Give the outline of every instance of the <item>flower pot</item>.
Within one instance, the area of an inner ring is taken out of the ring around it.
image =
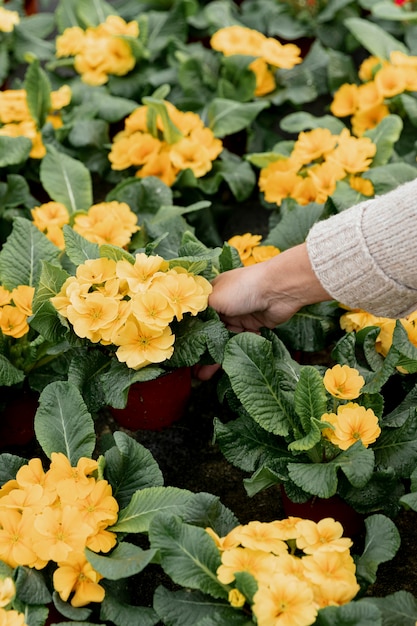
[[[0,447],[5,448],[17,446],[24,446],[30,443],[35,436],[34,427],[34,419],[36,411],[38,407],[38,395],[30,391],[22,390],[17,391],[13,391],[13,395],[6,399],[4,407],[0,414]]]
[[[302,503],[296,503],[290,500],[286,493],[283,485],[281,485],[281,493],[283,509],[286,515],[308,519],[317,522],[326,517],[330,517],[341,523],[344,529],[344,535],[350,537],[358,536],[364,529],[364,516],[359,513],[339,496],[335,495],[327,499],[317,497],[313,497],[307,501]]]
[[[25,12],[28,15],[32,15],[36,13],[38,13],[38,0],[25,0],[24,4]],[[7,3],[8,0],[6,0]]]
[[[150,381],[133,383],[129,390],[127,403],[124,409],[108,408],[111,414],[120,425],[130,430],[160,430],[167,427],[178,420],[182,416],[191,393],[191,368],[186,367],[174,370]]]

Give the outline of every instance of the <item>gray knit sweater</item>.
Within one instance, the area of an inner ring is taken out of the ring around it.
[[[337,301],[351,308],[359,308],[379,316],[395,318],[401,317],[417,309],[417,211],[417,178],[385,194],[363,202],[314,225],[307,236],[307,249],[313,269],[324,288]]]

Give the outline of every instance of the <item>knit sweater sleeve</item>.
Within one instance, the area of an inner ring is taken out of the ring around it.
[[[326,291],[337,301],[351,308],[359,308],[379,316],[394,318],[402,317],[417,309],[417,178],[385,194],[363,202],[314,225],[307,236],[307,250],[313,270]]]

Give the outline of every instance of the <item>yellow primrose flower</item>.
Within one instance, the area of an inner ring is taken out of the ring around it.
[[[61,509],[48,507],[34,519],[34,526],[40,537],[33,542],[33,547],[39,557],[47,561],[51,560],[56,562],[60,562],[66,560],[72,551],[83,551],[86,544],[87,537],[94,531],[90,526],[80,520],[80,515],[79,510],[75,507],[65,506]]]
[[[29,326],[27,322],[27,316],[21,310],[14,306],[6,305],[0,309],[0,329],[3,334],[17,338],[23,337],[29,330]]]
[[[37,561],[37,555],[32,546],[33,528],[33,516],[23,514],[15,510],[0,510],[0,559],[15,569],[19,565],[26,565],[30,566]]]
[[[19,468],[16,474],[16,481],[19,486],[24,487],[29,487],[35,485],[39,485],[44,486],[46,474],[43,468],[42,462],[40,458],[33,458],[28,461],[28,463]]]
[[[234,581],[236,572],[241,572],[246,571],[253,575],[257,581],[266,583],[270,580],[271,576],[279,568],[279,557],[270,553],[266,553],[262,550],[254,550],[247,548],[237,547],[222,551],[221,557],[222,563],[217,570],[217,576],[220,582],[224,584],[229,584]]]
[[[13,32],[15,25],[20,24],[20,17],[17,11],[8,10],[1,6],[0,7],[0,32]]]
[[[0,508],[5,510],[10,509],[21,511],[28,509],[33,513],[39,513],[47,506],[52,505],[56,497],[52,494],[44,491],[43,486],[39,485],[31,485],[24,488],[13,489],[7,494],[0,498]]]
[[[110,279],[116,277],[116,262],[111,259],[103,257],[104,258],[93,259],[89,259],[77,267],[76,276],[79,281],[91,285],[101,284]]]
[[[14,599],[16,592],[15,583],[11,577],[8,576],[0,580],[0,608],[4,608]]]
[[[163,147],[158,154],[153,154],[141,169],[137,170],[134,176],[141,178],[145,178],[149,176],[155,176],[168,186],[172,186],[174,183],[180,170],[173,165],[170,155],[170,147]]]
[[[57,490],[62,504],[77,507],[80,514],[80,518],[91,527],[94,531],[104,525],[108,526],[115,523],[117,519],[119,508],[117,501],[112,494],[112,486],[104,479],[91,482],[91,490],[83,497],[79,498],[75,490],[69,488],[66,479],[58,483]]]
[[[117,543],[117,537],[116,533],[109,531],[104,527],[100,527],[96,532],[92,534],[87,538],[86,547],[95,552],[99,552],[106,553],[110,551]]]
[[[219,550],[225,550],[239,546],[239,533],[242,526],[238,525],[231,530],[227,535],[223,537],[219,537],[212,528],[208,527],[205,530],[215,542]]]
[[[15,610],[8,610],[0,607],[0,626],[27,626],[25,619],[25,615]]]
[[[270,245],[260,245],[252,248],[252,257],[255,263],[259,263],[267,260],[274,257],[280,253],[280,251],[277,247]]]
[[[173,346],[175,338],[169,326],[162,331],[153,329],[132,319],[127,321],[123,328],[118,333],[114,343],[119,346],[116,352],[116,356],[120,362],[125,362],[128,367],[134,369],[139,369],[151,363],[159,363],[164,361],[172,356],[174,350]]]
[[[296,65],[302,62],[302,58],[300,57],[301,51],[297,45],[289,43],[287,44],[282,44],[276,39],[272,37],[268,37],[261,42],[260,55],[268,64],[277,68],[287,69],[291,69]]]
[[[397,67],[390,64],[386,64],[375,74],[374,80],[378,90],[384,98],[390,98],[404,92],[406,87],[406,71],[400,67]]]
[[[65,29],[61,35],[57,36],[55,43],[56,47],[56,54],[57,58],[69,56],[74,56],[78,54],[83,50],[85,34],[84,30],[77,26],[76,26]]]
[[[256,521],[252,521],[241,527],[239,531],[236,531],[236,536],[239,540],[240,544],[245,548],[249,548],[253,550],[262,550],[266,552],[270,552],[276,555],[286,554],[288,551],[288,546],[282,539],[279,531],[273,524]]]
[[[76,334],[82,338],[86,338],[95,343],[100,340],[100,329],[110,324],[117,318],[119,307],[117,298],[110,298],[97,291],[87,294],[86,298],[73,299],[67,310],[68,319],[72,325]]]
[[[207,150],[204,146],[188,137],[184,137],[172,146],[169,153],[170,159],[174,167],[178,170],[183,170],[190,169],[197,179],[203,176],[212,169],[212,163]]]
[[[260,97],[271,93],[276,87],[276,83],[274,74],[269,67],[267,62],[263,58],[258,58],[250,63],[249,68],[255,75],[255,80],[256,78],[254,96]]]
[[[118,278],[125,280],[128,284],[131,295],[140,292],[145,292],[151,283],[153,276],[158,272],[163,272],[167,270],[169,266],[167,262],[160,255],[148,255],[144,253],[139,253],[135,255],[135,262],[133,264],[126,260],[121,260],[116,263],[116,274]]]
[[[292,150],[292,158],[301,164],[307,164],[315,160],[325,156],[332,152],[336,145],[338,137],[332,134],[328,128],[317,128],[310,131],[304,132],[300,132]]]
[[[32,315],[32,305],[33,297],[35,292],[35,288],[27,285],[20,285],[12,290],[11,294],[14,305],[23,313],[27,316]]]
[[[243,263],[248,257],[251,256],[253,248],[259,245],[262,238],[262,235],[254,235],[250,233],[246,233],[242,235],[236,235],[230,238],[227,243],[238,251],[240,257]]]
[[[310,520],[302,520],[296,525],[300,533],[296,540],[296,546],[307,554],[312,554],[318,551],[334,551],[339,552],[348,550],[353,544],[349,538],[343,537],[343,526],[332,518],[325,518],[316,523]]]
[[[365,383],[364,379],[355,368],[352,368],[347,365],[342,365],[338,364],[333,367],[326,370],[323,378],[323,382],[326,389],[331,395],[340,399],[356,399],[360,394],[361,390]]]
[[[351,188],[366,196],[370,197],[374,195],[375,191],[372,182],[359,176],[349,176],[349,184]]]
[[[369,56],[360,64],[358,72],[359,78],[364,82],[372,80],[377,70],[388,62],[376,56]],[[391,55],[391,61],[393,61]]]
[[[348,551],[336,552],[338,551],[317,551],[312,554],[305,556],[302,560],[305,573],[305,577],[315,585],[332,585],[337,582],[346,582],[356,589],[354,595],[359,591],[359,585],[357,585],[355,575],[356,567],[352,557]]]
[[[354,114],[358,105],[358,86],[355,84],[350,84],[346,83],[340,86],[334,94],[333,99],[330,105],[330,110],[333,115],[337,117],[346,117]]]
[[[172,309],[177,320],[182,321],[184,313],[189,313],[195,315],[207,307],[208,296],[211,292],[212,288],[209,282],[204,278],[190,274],[180,267],[172,269],[165,273],[155,277],[152,283],[152,288],[161,293],[166,297]]]
[[[260,171],[258,183],[260,191],[262,191],[267,202],[275,203],[279,206],[285,198],[292,197],[296,194],[299,187],[303,180],[297,173],[298,166],[294,169],[294,161],[286,160],[280,160],[268,165]]]
[[[102,602],[105,595],[105,590],[98,584],[102,577],[99,573],[95,571],[82,552],[73,552],[64,560],[60,562],[53,575],[53,583],[54,587],[64,602],[68,601],[71,594],[74,593],[70,601],[71,605],[75,607],[87,606],[91,602]]]
[[[260,56],[260,51],[262,46],[266,39],[265,35],[256,30],[237,25],[222,28],[215,32],[210,39],[210,44],[212,48],[223,53],[225,56],[238,54],[256,56]]]
[[[252,611],[256,618],[258,626],[309,626],[315,622],[317,614],[317,610],[313,600],[314,598],[312,589],[307,583],[292,577],[279,574],[275,574],[270,577],[269,585],[261,585],[255,594],[253,600]]]
[[[94,243],[102,244],[107,243],[121,247],[125,247],[130,241],[132,235],[140,229],[137,223],[137,217],[130,208],[128,204],[124,202],[113,201],[100,203],[91,206],[85,214],[77,214],[74,219],[73,229],[88,240]]]
[[[357,110],[360,111],[371,109],[383,104],[384,97],[375,81],[371,81],[369,82],[358,86],[357,91]]]
[[[354,174],[368,170],[376,153],[376,145],[367,137],[358,138],[351,136],[348,130],[345,128],[339,136],[338,142],[338,146],[334,149],[332,153],[327,156],[327,160],[336,163],[344,169],[347,174]]]
[[[282,520],[275,520],[271,523],[279,534],[280,538],[285,541],[291,539],[296,539],[299,534],[298,525],[297,527],[298,522],[302,519],[294,516],[290,516]]]
[[[55,485],[61,484],[63,488],[72,489],[80,499],[84,497],[91,491],[91,480],[90,476],[97,470],[99,464],[95,460],[85,457],[81,457],[78,461],[76,467],[72,467],[68,458],[62,453],[53,452],[51,455],[51,461],[50,466],[45,478],[45,485],[47,488],[51,485]]]
[[[8,304],[10,304],[12,299],[11,292],[6,289],[5,287],[0,285],[0,307],[2,307]]]
[[[30,113],[27,104],[26,89],[11,89],[9,90],[0,91],[0,122],[6,124],[25,121],[31,119]]]
[[[131,311],[134,316],[139,322],[143,323],[151,328],[162,330],[174,319],[174,313],[168,299],[164,294],[150,290],[144,293],[140,293],[133,297],[131,305]]]
[[[320,420],[329,422],[335,429],[327,428],[323,430],[323,435],[329,439],[334,444],[344,451],[359,440],[366,447],[375,442],[381,432],[378,422],[378,419],[372,409],[368,409],[355,403],[350,402],[337,408],[337,413],[324,414]]]
[[[243,607],[246,602],[246,599],[244,595],[237,589],[231,589],[229,592],[228,596],[228,600],[232,607],[239,608]]]
[[[329,606],[340,606],[349,603],[357,594],[360,588],[353,577],[348,581],[334,581],[333,579],[331,585],[327,582],[320,585],[314,585],[314,600],[320,609]]]

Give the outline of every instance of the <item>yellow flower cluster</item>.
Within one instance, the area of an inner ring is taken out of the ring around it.
[[[368,170],[376,153],[376,145],[367,137],[359,138],[352,136],[347,128],[338,135],[332,134],[330,130],[325,128],[318,128],[310,131],[300,133],[289,156],[276,159],[260,170],[259,187],[264,194],[266,201],[280,205],[285,198],[293,198],[299,205],[306,205],[312,202],[324,203],[335,190],[338,181],[346,180],[352,188],[366,196],[372,196],[374,192],[372,183],[358,175]]]
[[[206,127],[200,117],[192,112],[183,112],[177,109],[172,103],[165,101],[169,121],[181,132],[181,138],[173,143],[167,143],[163,119],[158,114],[156,123],[158,136],[154,136],[148,126],[148,106],[141,106],[125,119],[125,129],[115,135],[109,156],[112,169],[117,170],[123,170],[132,167],[137,168],[136,175],[141,178],[149,176],[155,176],[162,180],[167,186],[172,186],[179,172],[186,169],[191,169],[196,178],[204,176],[212,167],[212,163],[222,151],[223,147],[221,140],[214,137],[212,131]]]
[[[109,244],[125,248],[130,242],[132,235],[140,229],[137,223],[137,217],[127,203],[115,201],[94,204],[85,212],[78,212],[73,219],[73,229],[87,240],[100,245]],[[38,229],[46,235],[48,239],[61,249],[65,247],[64,235],[62,230],[63,226],[70,223],[70,217],[66,207],[62,203],[50,201],[32,209],[31,212],[34,223]]]
[[[378,353],[385,357],[387,354],[392,344],[394,330],[396,325],[397,319],[380,317],[359,309],[352,309],[343,314],[340,319],[341,328],[347,332],[357,332],[367,327],[373,326],[378,327],[380,331],[375,343],[375,348]],[[399,319],[406,331],[410,342],[417,347],[417,310],[407,316]]]
[[[321,420],[331,426],[322,430],[322,435],[341,450],[345,450],[360,440],[365,448],[375,442],[381,432],[377,417],[372,409],[365,407],[355,402],[344,402],[335,407],[335,412],[322,414]],[[358,398],[365,383],[364,378],[359,374],[358,370],[347,365],[338,364],[333,367],[327,369],[323,377],[323,382],[326,390],[336,399],[340,401],[351,400]]]
[[[46,153],[46,149],[43,143],[41,133],[36,124],[35,120],[31,117],[27,103],[26,89],[17,89],[11,90],[0,91],[0,136],[18,137],[23,136],[31,140],[32,146],[29,156],[35,159],[42,159]],[[51,108],[46,121],[52,124],[54,128],[58,128],[62,125],[62,121],[60,112],[62,108],[66,106],[70,103],[72,94],[69,86],[64,85],[57,90],[51,92]]]
[[[108,80],[109,75],[123,76],[134,68],[136,61],[126,37],[138,38],[139,32],[139,24],[135,21],[127,22],[118,15],[109,15],[104,22],[95,27],[90,27],[85,30],[77,26],[65,29],[63,33],[56,38],[56,56],[60,58],[74,56],[74,69],[81,75],[81,80],[87,84],[97,86],[105,84]]]
[[[11,291],[7,290],[4,286],[0,286],[0,329],[3,334],[16,338],[20,338],[29,332],[28,316],[32,315],[32,302],[35,289],[33,287],[25,285],[20,285]]]
[[[220,537],[210,528],[206,529],[220,550],[222,562],[217,571],[218,580],[225,585],[233,585],[237,572],[248,572],[255,578],[258,588],[253,598],[252,611],[258,626],[270,626],[274,624],[309,626],[315,622],[318,610],[327,606],[344,604],[353,599],[359,590],[355,575],[355,565],[349,550],[353,541],[343,536],[343,526],[330,517],[317,522],[295,517],[285,519],[266,523],[255,521],[236,527],[224,537]],[[239,589],[232,587],[229,593],[229,602],[236,607],[243,607],[248,601]]]
[[[361,136],[366,130],[374,128],[384,117],[390,114],[390,100],[396,96],[405,92],[417,92],[417,56],[410,56],[398,51],[392,51],[390,55],[390,61],[385,60],[372,56],[364,60],[359,69],[359,77],[362,83],[356,84],[344,83],[335,93],[330,107],[331,113],[337,117],[349,117],[354,135]]]
[[[116,535],[106,528],[116,522],[118,515],[118,504],[112,494],[111,486],[107,481],[93,476],[98,467],[97,461],[82,457],[74,468],[63,453],[52,453],[50,467],[45,472],[40,458],[34,458],[18,470],[16,478],[5,483],[0,490],[0,559],[12,568],[20,566],[42,569],[52,562],[56,564],[53,576],[53,586],[64,602],[71,598],[71,605],[79,607],[92,602],[102,602],[105,591],[99,584],[102,576],[95,571],[86,559],[84,552],[86,547],[96,552],[108,552],[116,543]]]
[[[173,355],[175,337],[169,324],[175,319],[180,321],[187,312],[194,316],[207,307],[208,297],[212,289],[211,285],[205,278],[191,273],[179,266],[172,267],[160,256],[149,256],[141,252],[135,256],[134,264],[127,260],[116,261],[106,258],[89,260],[77,268],[76,274],[65,281],[60,292],[50,300],[60,314],[69,320],[77,336],[88,339],[94,343],[117,346],[116,355],[120,362],[125,362],[129,368],[139,369],[151,363],[161,363]]]
[[[25,615],[15,610],[8,610],[0,607],[0,626],[27,626],[25,619]]]
[[[282,44],[275,38],[267,37],[260,32],[243,26],[235,25],[220,29],[213,34],[210,41],[211,47],[227,56],[234,55],[245,55],[257,57],[249,66],[256,78],[255,96],[263,96],[273,91],[276,87],[274,72],[277,68],[290,69],[303,61],[300,56],[301,50],[294,44]]]
[[[1,6],[0,6],[0,32],[4,32],[8,33],[13,31],[15,26],[20,23],[20,17],[18,11],[8,10]]]
[[[229,239],[227,243],[231,246],[237,249],[241,260],[244,266],[248,266],[265,261],[279,254],[280,250],[274,246],[270,245],[261,245],[262,236],[249,233],[245,233],[244,235],[236,235]]]

